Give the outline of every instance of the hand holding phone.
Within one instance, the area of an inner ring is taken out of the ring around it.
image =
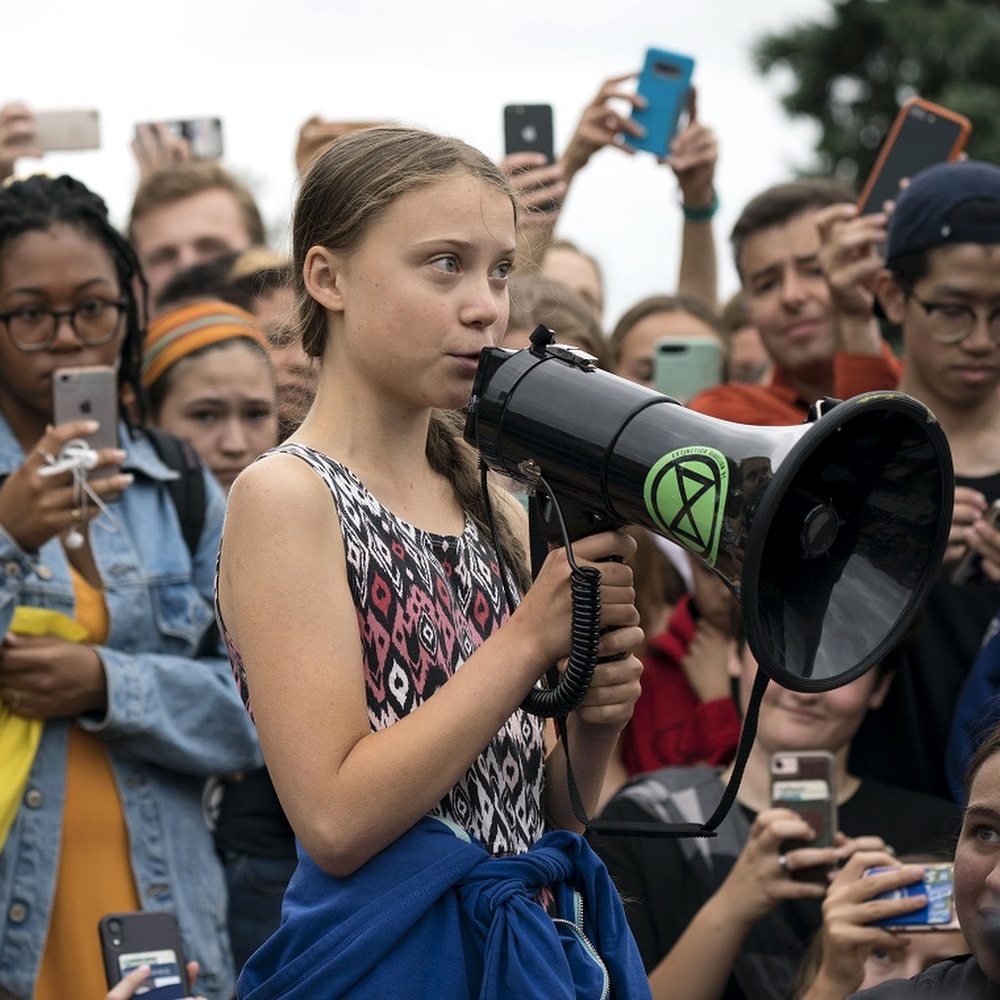
[[[132,144],[133,153],[144,177],[155,170],[191,161],[218,160],[223,156],[223,139],[221,118],[216,117],[210,118],[169,120],[136,124]]]
[[[315,115],[305,121],[299,131],[295,154],[296,168],[302,176],[314,157],[332,141],[342,136],[353,132],[375,127],[390,126],[391,122],[382,120],[356,121],[325,120],[319,116]]]
[[[954,904],[954,863],[925,863],[923,879],[877,894],[873,899],[897,900],[926,897],[926,904],[916,910],[872,922],[875,925],[885,927],[890,930],[904,932],[959,929]],[[874,867],[865,870],[864,875],[869,876],[900,870],[898,868]]]
[[[35,140],[34,117],[30,109],[24,104],[17,102],[11,102],[0,107],[0,177],[8,176],[13,173],[16,160],[21,157],[33,157],[38,158],[44,156],[45,150],[38,146]]]
[[[532,153],[538,158],[544,158],[544,162],[527,166],[501,164],[507,172],[527,215],[549,216],[559,209],[561,197],[565,194],[562,176],[555,165],[553,111],[550,104],[513,104],[504,106],[503,117],[505,157],[509,158],[524,153]]]
[[[689,108],[694,62],[693,57],[650,47],[646,52],[636,91],[644,100],[644,106],[633,108],[631,120],[645,131],[642,138],[626,134],[624,144],[632,149],[648,151],[661,158],[668,156],[671,142],[678,129],[683,112]]]
[[[814,840],[790,840],[782,843],[780,850],[782,854],[804,847],[834,847],[837,827],[837,805],[835,791],[834,758],[828,751],[779,751],[771,755],[769,765],[771,780],[771,802],[773,806],[789,809],[797,813],[811,826],[815,833]],[[791,878],[826,885],[828,868],[820,868],[793,870]]]
[[[982,566],[982,554],[967,546],[965,550],[954,567],[950,576],[950,581],[953,585],[962,586],[995,586],[994,582],[984,573]],[[995,529],[1000,528],[1000,500],[994,500],[987,509],[984,515],[985,522]]]
[[[108,987],[113,989],[122,978],[142,965],[150,966],[151,972],[147,980],[135,990],[134,995],[157,1000],[183,1000],[190,995],[190,987],[179,928],[173,913],[162,911],[138,911],[124,913],[108,914],[100,919],[98,929]]]
[[[98,429],[85,439],[93,450],[118,449],[118,398],[117,375],[112,366],[89,366],[76,368],[61,368],[53,372],[53,418],[56,425],[83,420],[94,420],[98,422]],[[118,473],[118,467],[104,465],[90,472],[90,477],[94,479]]]

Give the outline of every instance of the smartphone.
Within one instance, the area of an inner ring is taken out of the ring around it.
[[[149,128],[156,124],[165,125],[174,136],[187,140],[190,147],[192,158],[196,160],[220,160],[224,152],[222,122],[217,116],[208,118],[167,120],[159,123],[147,122],[136,125],[136,135],[138,139],[140,126]]]
[[[953,585],[964,586],[993,586],[992,582],[984,573],[982,569],[982,559],[981,554],[967,547],[964,553],[955,565],[950,576],[950,581]],[[997,528],[1000,524],[1000,499],[994,501],[989,505],[983,519],[992,527]]]
[[[914,931],[955,930],[959,928],[954,905],[954,875],[952,863],[934,863],[925,865],[924,877],[921,881],[879,894],[872,898],[892,900],[921,895],[927,896],[927,904],[917,911],[872,922],[877,925],[891,930],[910,932]],[[894,870],[887,867],[865,869],[866,876]]]
[[[771,802],[773,806],[790,809],[798,813],[814,829],[816,836],[812,841],[792,840],[781,843],[780,850],[782,854],[804,847],[834,847],[837,827],[837,811],[834,775],[834,758],[828,751],[781,751],[771,755],[769,764],[771,781]],[[797,869],[792,874],[792,878],[826,884],[827,868],[820,867],[809,869]]]
[[[895,199],[899,194],[901,181],[932,165],[956,159],[964,147],[971,132],[971,123],[965,116],[920,98],[911,98],[903,104],[880,150],[875,164],[858,200],[859,214],[868,214],[881,211],[884,203]]]
[[[648,101],[644,108],[634,108],[630,118],[646,130],[645,137],[626,136],[624,141],[631,148],[650,152],[659,157],[668,156],[670,144],[679,127],[682,115],[690,107],[691,83],[695,63],[693,57],[650,47],[646,52],[636,91]]]
[[[118,397],[117,374],[112,366],[91,366],[75,368],[61,368],[53,371],[53,414],[55,424],[87,419],[97,420],[99,424],[98,430],[86,438],[94,450],[119,447],[118,436]],[[108,466],[90,474],[93,479],[106,476],[118,471],[116,467]]]
[[[653,366],[654,370],[654,389],[685,404],[702,390],[719,384],[722,379],[722,345],[717,339],[700,337],[669,337],[658,340],[654,346]]]
[[[505,153],[528,152],[543,153],[548,164],[554,162],[554,136],[553,113],[551,105],[545,104],[512,104],[503,108]]]
[[[182,1000],[190,995],[182,943],[177,921],[173,914],[165,911],[140,911],[104,915],[97,924],[108,987],[112,988],[129,972],[143,964],[151,966],[151,973],[146,982],[136,990],[134,996],[144,996],[151,1000]]]
[[[46,151],[68,151],[94,149],[100,148],[100,115],[97,109],[39,111],[33,112],[35,135],[34,145]]]

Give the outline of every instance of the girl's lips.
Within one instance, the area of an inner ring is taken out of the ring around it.
[[[478,369],[480,358],[478,354],[472,355],[467,355],[453,354],[451,356],[462,369],[467,369],[473,373]]]

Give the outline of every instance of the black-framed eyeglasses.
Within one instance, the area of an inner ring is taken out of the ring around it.
[[[111,342],[118,333],[122,316],[128,304],[126,300],[89,299],[68,310],[54,310],[32,305],[0,314],[0,321],[4,326],[11,341],[17,349],[27,352],[38,352],[47,349],[55,340],[60,320],[67,317],[77,338],[87,346],[98,346]]]
[[[951,345],[962,342],[974,331],[981,311],[986,312],[987,327],[990,338],[994,345],[1000,346],[1000,307],[988,311],[980,310],[966,303],[934,301],[925,301],[911,292],[908,297],[913,299],[923,310],[927,318],[927,331],[930,337],[939,343]]]

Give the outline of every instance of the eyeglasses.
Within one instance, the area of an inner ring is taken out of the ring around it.
[[[47,349],[56,339],[59,321],[64,317],[68,318],[73,331],[79,340],[90,347],[110,343],[117,335],[122,315],[127,306],[127,300],[108,300],[94,299],[85,301],[70,310],[57,310],[45,309],[38,306],[28,306],[0,314],[0,318],[12,343],[17,349],[27,352],[38,352]]]
[[[968,304],[952,302],[925,301],[910,292],[909,296],[924,310],[927,317],[927,331],[930,337],[939,343],[951,345],[959,343],[966,339],[976,328],[980,311]],[[989,336],[995,346],[1000,346],[1000,308],[987,312],[986,319]]]

